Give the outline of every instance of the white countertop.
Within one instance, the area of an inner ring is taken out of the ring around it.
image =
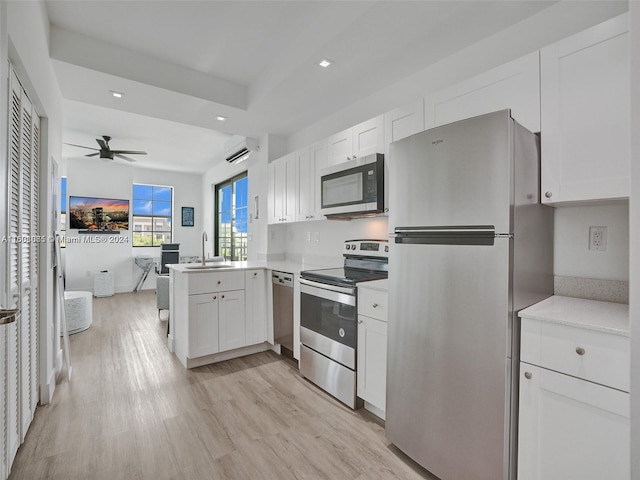
[[[380,291],[388,292],[388,279],[382,279],[378,280],[368,281],[358,283],[358,288],[363,288]]]
[[[191,273],[213,272],[215,271],[224,272],[232,270],[265,269],[281,271],[287,273],[298,274],[304,270],[341,267],[342,263],[337,263],[326,265],[311,264],[303,262],[284,261],[280,260],[278,261],[258,261],[250,262],[246,261],[220,262],[216,262],[206,265],[224,265],[229,268],[222,268],[218,267],[191,269],[189,266],[198,265],[186,263],[167,265],[173,270],[180,273]]]
[[[629,306],[625,304],[615,303],[560,296],[553,296],[518,312],[520,317],[538,320],[607,333],[622,336],[629,336]]]

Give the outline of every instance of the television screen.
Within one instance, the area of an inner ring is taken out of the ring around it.
[[[87,197],[69,196],[69,205],[70,229],[81,229],[101,231],[113,231],[128,230],[129,226],[129,200]]]

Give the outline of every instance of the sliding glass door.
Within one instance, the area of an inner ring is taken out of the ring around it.
[[[248,182],[247,171],[215,186],[216,220],[215,255],[224,256],[225,260],[243,261],[247,259],[248,206]]]

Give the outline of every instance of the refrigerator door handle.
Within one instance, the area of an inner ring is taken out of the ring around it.
[[[427,226],[415,227],[397,227],[393,236],[395,244],[467,245],[475,245],[490,246],[494,245],[495,239],[510,235],[511,234],[497,234],[493,225],[479,225],[477,226],[453,226],[449,227],[437,226],[431,227]]]

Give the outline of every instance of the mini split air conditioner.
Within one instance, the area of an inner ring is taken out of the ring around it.
[[[258,141],[255,139],[237,136],[233,136],[227,143],[227,147],[225,151],[225,157],[227,162],[232,163],[238,163],[247,159],[253,151],[259,151],[259,146]]]

